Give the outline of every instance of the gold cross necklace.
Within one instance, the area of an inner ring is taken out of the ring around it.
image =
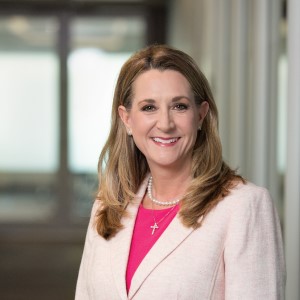
[[[152,230],[152,235],[154,234],[156,229],[160,229],[159,228],[158,224],[164,220],[174,209],[177,205],[173,206],[167,213],[167,214],[162,217],[159,221],[156,221],[155,214],[154,215],[153,203],[152,206],[152,214],[154,222],[155,223],[151,226],[150,227]]]

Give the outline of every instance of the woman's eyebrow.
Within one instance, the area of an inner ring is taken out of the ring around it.
[[[138,100],[138,104],[145,102],[151,104],[155,103],[155,100],[150,98],[149,99],[147,98],[148,99],[143,99],[139,101]]]
[[[181,95],[182,96],[177,96],[173,98],[172,97],[172,102],[177,102],[182,99],[183,99],[183,98],[188,100],[189,102],[190,100],[191,99],[187,96]]]
[[[180,101],[181,99],[185,99],[189,101],[191,101],[189,97],[187,96],[182,95],[174,97],[173,97],[171,101],[172,101],[172,103]],[[139,101],[138,100],[138,104],[140,104],[144,103],[144,102],[148,104],[153,104],[157,102],[155,100],[150,98],[145,98],[147,99],[143,99]]]

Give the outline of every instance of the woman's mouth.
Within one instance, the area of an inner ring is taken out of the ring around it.
[[[173,138],[167,138],[156,137],[152,138],[154,142],[165,145],[172,145],[178,141],[179,139],[179,137]]]

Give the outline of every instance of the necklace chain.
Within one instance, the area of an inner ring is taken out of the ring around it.
[[[149,197],[152,202],[158,205],[163,206],[170,206],[178,204],[181,199],[177,199],[172,201],[160,201],[154,198],[152,194],[152,176],[150,176],[148,183],[147,192]]]
[[[152,230],[152,235],[154,234],[156,229],[160,229],[159,228],[158,224],[164,220],[174,209],[176,206],[176,205],[171,208],[159,221],[156,221],[156,220],[153,207],[153,202],[152,205],[152,217],[153,215],[154,224],[151,226],[150,227]]]

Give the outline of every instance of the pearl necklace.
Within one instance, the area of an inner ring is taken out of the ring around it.
[[[151,201],[156,204],[162,206],[170,206],[178,204],[181,199],[177,199],[173,201],[159,201],[152,196],[152,177],[151,175],[148,182],[147,191],[148,195]]]

